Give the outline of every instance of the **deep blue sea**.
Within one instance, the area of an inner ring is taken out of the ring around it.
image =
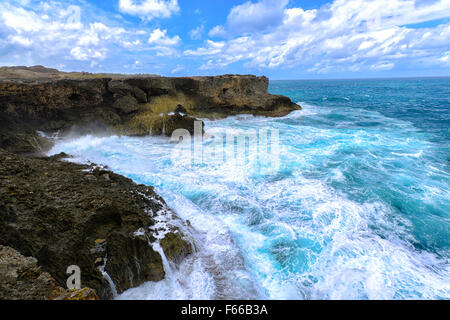
[[[304,108],[281,118],[237,116],[215,121],[205,120],[207,135],[201,143],[201,160],[174,157],[174,149],[194,151],[190,145],[184,147],[160,137],[111,137],[89,136],[60,140],[50,153],[66,152],[75,156],[74,161],[99,163],[138,182],[154,186],[181,218],[190,222],[195,230],[183,230],[196,245],[198,251],[179,266],[166,265],[167,279],[156,283],[150,282],[125,292],[117,299],[450,299],[450,78],[411,79],[271,81],[270,93],[287,95]],[[221,155],[210,162],[223,148],[225,154],[239,156],[238,138],[227,144],[225,133],[235,137],[245,136],[243,161],[229,161]],[[260,149],[252,149],[252,141],[265,142],[260,138],[268,131],[267,140],[272,143],[261,157]],[[251,140],[255,133],[259,138]]]

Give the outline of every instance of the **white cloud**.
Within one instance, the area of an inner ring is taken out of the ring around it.
[[[78,47],[74,47],[70,52],[70,53],[74,59],[79,60],[83,60],[81,61],[96,59],[101,59],[105,58],[107,49],[103,49],[97,50],[88,48]]]
[[[162,30],[158,28],[158,29],[153,30],[148,41],[149,44],[151,44],[159,46],[173,46],[178,45],[181,41],[180,37],[179,36],[169,37],[167,34],[167,30]]]
[[[28,64],[37,63],[41,64],[48,63],[56,65],[64,60],[90,61],[97,60],[102,60],[107,58],[111,48],[116,47],[131,48],[129,47],[142,45],[141,39],[144,35],[138,35],[134,30],[128,31],[120,27],[109,26],[102,22],[93,21],[84,25],[78,15],[81,11],[80,7],[74,6],[67,7],[57,2],[30,2],[28,7],[20,7],[14,2],[5,1],[0,4],[0,53],[5,52],[9,53],[0,55],[1,63],[6,64],[24,64],[26,55]],[[86,13],[82,16],[86,20],[91,17]]]
[[[204,25],[202,25],[194,29],[189,32],[189,35],[192,40],[197,40],[201,39],[202,36],[204,31]]]
[[[219,25],[217,26],[216,26],[212,29],[209,31],[208,35],[211,37],[226,37],[227,34],[224,27]]]
[[[394,63],[390,62],[382,62],[384,61],[380,62],[371,66],[370,69],[371,69],[375,71],[384,70],[391,70],[395,65]]]
[[[180,65],[179,65],[171,71],[171,74],[174,74],[179,73],[179,72],[184,70],[185,69],[184,66]]]
[[[206,47],[202,47],[195,50],[185,50],[184,54],[192,56],[209,56],[221,53],[222,49],[225,47],[226,43],[224,42],[216,42],[211,40],[207,40],[206,43]]]
[[[267,29],[278,25],[282,22],[285,8],[289,1],[287,0],[262,0],[255,3],[249,1],[232,8],[227,18],[227,26],[233,33],[240,34],[248,32],[263,31]]]
[[[246,67],[261,68],[286,68],[301,67],[312,72],[325,73],[340,71],[388,70],[394,68],[398,60],[407,61],[412,65],[426,58],[436,64],[443,63],[446,58],[440,53],[450,46],[450,23],[430,28],[412,28],[407,25],[450,17],[450,0],[417,3],[413,0],[337,0],[316,10],[304,10],[300,8],[286,8],[287,1],[277,1],[261,0],[255,3],[249,2],[233,8],[228,16],[226,24],[222,26],[217,26],[209,32],[210,37],[221,36],[229,39],[214,47],[207,40],[204,46],[195,50],[188,50],[183,53],[189,56],[203,56],[206,61],[202,68],[220,68],[238,61],[244,62]],[[260,21],[267,21],[271,28],[266,28]]]
[[[181,43],[181,39],[178,35],[171,37],[167,35],[167,30],[162,30],[158,28],[152,31],[147,42],[153,46],[149,49],[157,51],[157,56],[178,56],[178,51],[174,47]]]
[[[172,14],[180,12],[180,8],[177,0],[145,0],[141,1],[127,0],[119,0],[119,10],[124,13],[135,15],[150,20],[154,18],[169,18]]]
[[[30,39],[29,38],[18,35],[14,35],[16,36],[10,36],[8,39],[11,43],[18,44],[25,47],[30,47],[33,43],[34,42]]]

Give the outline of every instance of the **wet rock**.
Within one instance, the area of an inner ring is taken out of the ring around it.
[[[181,238],[178,230],[177,233],[173,232],[167,233],[163,239],[162,239],[160,243],[165,253],[166,257],[170,260],[176,261],[180,261],[186,256],[192,252],[192,248],[190,244],[185,241],[181,235]]]
[[[158,281],[163,279],[165,275],[161,256],[149,248],[149,242],[147,238],[143,237],[130,237],[129,235],[121,233],[113,233],[108,237],[107,244],[107,261],[105,269],[110,275],[116,286],[118,292],[120,293],[128,289],[147,281]],[[183,243],[185,241],[180,238]]]
[[[9,132],[1,133],[0,131],[0,146],[12,152],[25,155],[36,155],[42,152],[48,151],[53,145],[52,142],[36,133],[19,133]]]
[[[93,288],[102,299],[112,298],[112,289],[99,270],[99,259],[106,261],[105,269],[113,280],[119,293],[127,289],[147,281],[157,281],[163,279],[164,271],[160,254],[154,250],[150,242],[155,240],[150,228],[155,224],[154,218],[163,212],[175,215],[151,187],[135,184],[131,180],[104,169],[58,161],[52,158],[23,158],[0,149],[0,245],[9,246],[24,255],[36,258],[43,271],[50,273],[60,287],[64,287],[68,276],[66,272],[68,265],[78,265],[81,270],[81,286]],[[102,178],[105,174],[109,176],[109,180]],[[142,230],[138,236],[134,233],[138,230]]]

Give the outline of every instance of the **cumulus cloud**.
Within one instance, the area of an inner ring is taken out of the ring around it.
[[[177,0],[146,0],[142,1],[126,0],[119,0],[119,10],[124,13],[138,16],[146,19],[151,20],[155,18],[168,18],[172,16],[172,14],[180,12],[180,8]]]
[[[100,59],[104,58],[106,56],[106,52],[107,50],[105,48],[97,50],[95,49],[79,47],[74,47],[70,52],[73,58],[77,60],[81,60],[83,61],[87,60]]]
[[[204,46],[195,50],[184,51],[186,55],[205,57],[204,69],[217,69],[239,61],[244,62],[246,67],[265,68],[290,68],[302,66],[310,72],[325,73],[336,71],[349,71],[368,70],[377,71],[393,69],[399,60],[408,61],[411,65],[427,59],[438,64],[447,58],[440,53],[450,46],[450,24],[442,24],[436,27],[422,28],[414,28],[409,25],[450,17],[450,0],[438,0],[431,2],[408,0],[337,0],[318,9],[304,10],[299,7],[287,7],[289,1],[279,1],[261,0],[255,3],[247,2],[232,9],[224,26],[217,26],[209,32],[209,36],[223,36],[227,38],[219,47],[214,47],[212,42],[205,42]],[[269,28],[260,22],[268,21]]]
[[[148,43],[152,45],[151,50],[155,50],[158,56],[178,56],[178,51],[174,47],[181,43],[181,39],[178,35],[171,37],[167,35],[167,30],[162,30],[158,28],[152,31],[148,40]]]
[[[160,46],[173,46],[178,45],[181,41],[180,37],[179,36],[169,37],[167,34],[167,30],[162,30],[158,28],[158,29],[153,30],[148,41],[149,44],[152,44]]]
[[[148,24],[148,20],[169,17],[180,11],[178,0],[120,0],[119,7],[120,12],[140,17],[145,23],[125,15],[112,15],[85,1],[79,2],[80,6],[66,4],[62,1],[44,0],[1,0],[0,5],[0,65],[43,64],[75,69],[104,66],[119,73],[122,67],[129,69],[164,68],[168,74],[180,72],[184,62],[198,64],[209,73],[221,73],[232,64],[236,63],[247,72],[266,72],[270,74],[270,70],[288,69],[317,74],[359,72],[383,72],[410,69],[428,68],[434,70],[450,67],[450,24],[446,18],[450,18],[450,0],[335,0],[317,9],[306,10],[289,0],[246,0],[230,9],[225,22],[207,31],[202,21],[187,34],[191,40],[203,40],[199,46],[196,42],[186,43],[162,24]]]
[[[227,18],[227,26],[230,32],[237,34],[247,33],[248,32],[263,31],[278,25],[282,22],[284,14],[284,10],[289,1],[287,0],[261,0],[261,1],[254,3],[250,1],[232,8]]]
[[[90,61],[89,66],[98,66],[98,61],[106,59],[111,49],[115,47],[127,48],[142,44],[139,36],[133,31],[128,31],[121,27],[109,26],[102,22],[93,21],[82,24],[81,19],[81,8],[77,6],[71,6],[67,7],[57,2],[33,2],[29,1],[28,5],[19,6],[14,2],[5,1],[0,4],[0,64],[23,64],[26,60],[28,64],[40,63],[61,64],[62,60]],[[84,17],[88,17],[87,13]]]
[[[226,44],[225,42],[218,42],[210,40],[206,40],[206,45],[205,47],[201,47],[195,50],[187,50],[184,52],[186,55],[197,56],[208,56],[215,55],[221,53]]]
[[[250,1],[244,3],[233,7],[228,14],[226,23],[224,26],[218,25],[209,31],[209,37],[221,37],[223,38],[235,36],[253,32],[261,32],[277,26],[282,23],[285,9],[288,4],[289,0],[261,0],[255,3]]]

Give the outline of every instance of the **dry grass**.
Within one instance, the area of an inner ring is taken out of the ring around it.
[[[156,120],[160,120],[161,116],[166,117],[170,113],[175,111],[176,107],[180,104],[185,107],[188,111],[192,108],[193,102],[182,94],[178,94],[174,96],[170,95],[166,95],[152,98],[150,102],[144,105],[141,112],[133,117],[128,124],[125,125],[126,128],[131,131],[132,134],[148,134],[151,128],[153,128]]]
[[[159,77],[159,75],[153,74],[127,74],[105,73],[98,73],[98,74],[86,72],[64,72],[53,69],[40,66],[27,67],[21,66],[15,67],[0,67],[0,79],[31,80],[54,80],[65,79],[80,80],[91,79],[108,78],[117,79],[138,78]]]
[[[122,127],[130,134],[143,135],[149,133],[150,129],[154,128],[156,121],[167,116],[169,113],[174,112],[178,104],[183,105],[188,111],[193,107],[193,102],[182,94],[178,94],[174,96],[170,95],[166,95],[152,98],[152,101],[142,106],[141,111],[136,115],[126,124]]]

